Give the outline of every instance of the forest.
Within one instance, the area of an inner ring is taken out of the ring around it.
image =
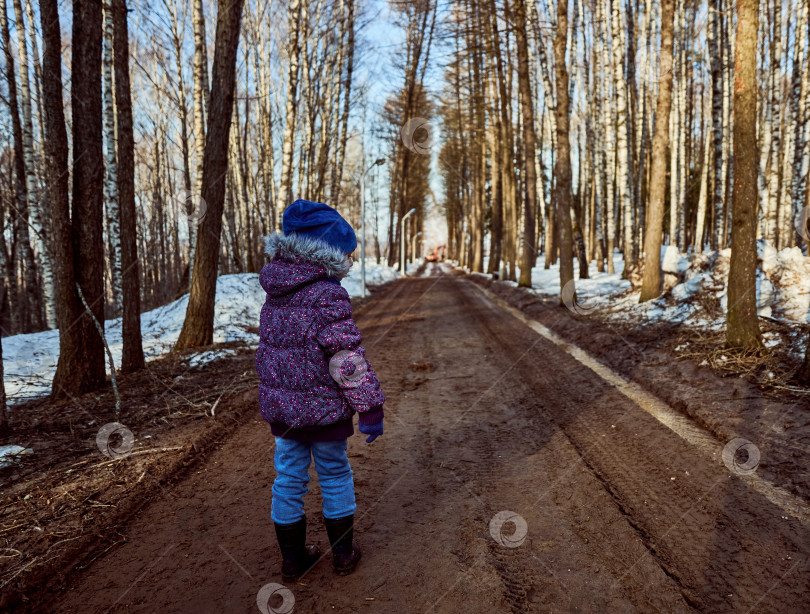
[[[280,228],[280,212],[298,196],[334,204],[356,226],[361,220],[361,182],[371,170],[366,233],[374,261],[398,267],[403,230],[408,258],[415,257],[430,210],[444,218],[448,257],[464,267],[530,286],[532,268],[542,254],[545,267],[559,265],[561,290],[573,278],[587,278],[589,264],[613,274],[615,253],[623,259],[622,277],[642,288],[641,301],[661,295],[661,265],[643,257],[671,244],[684,254],[732,248],[728,346],[751,350],[762,346],[752,295],[757,240],[777,248],[806,248],[810,151],[808,31],[808,3],[706,1],[573,1],[552,6],[543,0],[390,1],[385,7],[356,0],[189,2],[152,1],[130,6],[123,0],[100,4],[76,0],[71,9],[52,0],[1,0],[0,29],[3,50],[0,131],[0,252],[3,290],[0,317],[4,336],[59,328],[61,346],[52,395],[78,395],[105,385],[108,365],[99,323],[122,317],[124,348],[119,369],[127,373],[144,366],[138,314],[191,293],[178,350],[211,344],[216,279],[220,274],[257,272],[263,264],[262,237]],[[386,77],[394,91],[375,92],[368,72],[377,52],[369,48],[368,25],[383,7],[391,13],[398,32],[394,66]],[[799,380],[810,377],[807,361]]]
[[[7,612],[356,612],[806,612],[810,585],[810,251],[810,0],[238,0],[0,0],[0,611]]]

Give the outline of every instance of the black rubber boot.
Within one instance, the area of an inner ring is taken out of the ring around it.
[[[359,545],[353,539],[353,522],[354,514],[336,519],[324,519],[325,524],[333,555],[333,564],[335,572],[339,575],[347,575],[353,572],[362,555]]]
[[[274,523],[276,534],[283,557],[282,572],[283,581],[295,581],[316,564],[320,556],[320,549],[315,545],[306,545],[306,516],[291,524],[282,524]]]

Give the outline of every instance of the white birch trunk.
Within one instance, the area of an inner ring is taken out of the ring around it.
[[[765,240],[777,247],[778,227],[778,207],[781,142],[781,115],[778,110],[782,108],[781,99],[781,81],[779,77],[779,67],[783,52],[782,37],[781,0],[774,0],[774,6],[773,25],[774,29],[773,48],[770,65],[770,89],[772,114],[770,118],[771,122],[772,144],[770,160],[766,178],[768,185],[768,210],[765,222]]]
[[[680,53],[682,34],[680,15],[684,0],[676,0],[675,13],[673,27],[673,83],[672,88],[673,92],[671,110],[669,117],[670,169],[670,202],[668,245],[675,245],[677,238],[677,214],[680,202],[679,189],[680,185],[679,178],[679,142],[681,134],[679,117],[681,113],[680,105],[681,69],[682,62]]]
[[[725,193],[723,187],[723,90],[724,73],[722,64],[721,39],[722,17],[719,13],[718,0],[709,0],[709,21],[707,29],[712,77],[712,119],[714,174],[713,180],[714,192],[712,200],[714,221],[712,232],[712,248],[722,249],[724,242],[722,237],[723,225],[723,203]]]
[[[193,78],[193,128],[195,136],[195,187],[194,194],[186,194],[186,217],[188,225],[189,255],[188,261],[189,271],[188,276],[190,289],[196,247],[198,214],[195,210],[195,204],[200,207],[205,143],[205,120],[208,107],[208,75],[207,52],[205,28],[205,18],[202,4],[202,0],[192,0],[192,19],[194,39]]]
[[[615,221],[614,200],[615,162],[616,154],[613,119],[614,115],[614,98],[610,90],[610,84],[612,72],[612,64],[609,45],[610,39],[608,35],[607,12],[608,0],[600,0],[596,3],[599,10],[598,21],[600,25],[600,44],[602,60],[603,76],[601,80],[602,94],[605,105],[602,116],[603,120],[603,126],[606,173],[605,190],[605,205],[607,244],[607,257],[608,273],[615,273],[613,248],[615,240]]]
[[[704,105],[705,128],[704,129],[704,152],[701,173],[695,236],[693,242],[693,252],[702,253],[703,249],[703,242],[704,224],[707,208],[708,186],[708,173],[711,162],[712,143],[711,134],[710,104],[708,96]]]
[[[810,164],[810,124],[808,98],[810,90],[810,58],[808,58],[808,26],[810,26],[810,6],[810,0],[803,0],[801,6],[803,17],[803,26],[800,30],[800,38],[801,52],[799,56],[803,62],[801,73],[801,87],[798,117],[796,128],[796,147],[794,159],[794,188],[793,197],[794,209],[801,209],[805,204],[807,191],[808,171]]]
[[[302,40],[302,95],[305,101],[304,132],[303,145],[300,150],[298,191],[308,196],[312,180],[312,170],[310,162],[310,155],[314,147],[313,137],[315,116],[314,90],[311,80],[311,57],[316,57],[317,47],[310,52],[310,41],[315,30],[311,25],[311,16],[309,12],[309,4],[305,1],[301,6],[303,35]],[[319,0],[315,10],[315,24],[319,22],[321,1]]]
[[[782,206],[780,210],[780,247],[787,247],[793,245],[794,235],[792,228],[792,221],[799,208],[797,202],[791,200],[794,193],[795,169],[797,161],[795,154],[796,148],[802,146],[799,142],[801,121],[800,122],[801,80],[801,62],[805,48],[802,34],[806,28],[806,9],[803,2],[799,9],[799,13],[794,36],[792,60],[792,71],[787,99],[789,100],[788,119],[786,123],[786,144],[782,162],[782,181],[780,199]]]
[[[604,272],[603,228],[604,186],[604,142],[603,125],[602,121],[604,102],[601,84],[603,80],[602,76],[600,56],[600,26],[598,22],[598,2],[594,7],[594,17],[592,21],[591,36],[593,41],[591,70],[593,74],[592,85],[596,104],[592,106],[592,123],[594,135],[593,143],[594,169],[594,195],[595,199],[593,217],[593,222],[595,231],[597,267],[599,272]]]
[[[623,221],[623,254],[626,270],[632,263],[632,214],[633,206],[630,179],[632,172],[632,160],[629,155],[627,89],[627,84],[624,68],[625,64],[626,44],[625,34],[620,0],[612,0],[612,17],[611,21],[613,38],[613,76],[616,98],[617,138],[616,142],[617,160],[617,176],[619,199],[619,206]]]
[[[730,238],[731,221],[733,216],[732,201],[732,192],[734,177],[734,162],[733,158],[734,136],[734,115],[733,90],[735,82],[736,52],[736,43],[737,29],[733,17],[737,8],[734,0],[727,0],[725,12],[728,17],[726,22],[727,32],[727,54],[726,75],[727,95],[729,100],[728,109],[728,116],[726,120],[728,161],[726,169],[726,201],[728,205],[728,230],[726,234]]]
[[[30,221],[35,230],[35,241],[39,258],[40,273],[42,277],[44,314],[47,327],[52,329],[56,327],[55,296],[52,265],[47,242],[45,221],[43,215],[41,198],[42,192],[38,180],[36,156],[34,152],[32,107],[29,71],[28,49],[21,0],[12,0],[17,24],[20,87],[20,102],[22,111],[23,152],[30,216]]]
[[[734,13],[731,3],[724,0],[720,0],[723,14],[720,20],[721,35],[718,39],[720,44],[721,62],[723,77],[722,87],[723,95],[722,111],[723,121],[722,159],[721,178],[722,199],[724,204],[723,210],[724,218],[721,223],[721,247],[727,245],[728,233],[732,215],[728,188],[730,179],[729,175],[732,127],[732,91],[733,79],[731,75],[731,69],[733,65],[733,57],[731,53],[729,31],[733,21],[732,17]]]
[[[336,147],[335,170],[332,180],[331,192],[333,200],[339,200],[342,183],[346,146],[348,135],[348,119],[351,100],[352,82],[354,66],[355,36],[355,0],[348,0],[348,35],[346,54],[346,78],[343,96],[343,110],[341,116],[341,123],[339,140]]]
[[[254,53],[254,69],[258,81],[259,99],[259,114],[261,146],[260,150],[263,194],[263,201],[265,205],[262,209],[262,215],[266,220],[266,232],[274,232],[277,228],[275,209],[274,151],[272,133],[272,104],[270,98],[268,47],[266,37],[266,30],[258,19],[255,25],[258,32],[260,53]]]
[[[43,174],[45,170],[44,151],[43,151],[45,139],[41,91],[42,75],[40,57],[37,41],[35,25],[35,16],[33,12],[32,4],[31,0],[26,0],[25,8],[28,28],[28,38],[30,39],[34,73],[34,99],[36,106],[37,123],[39,130],[39,147],[35,144],[35,149],[39,149],[37,174],[39,185],[44,188],[44,179]],[[50,233],[46,232],[45,235],[47,240]]]
[[[771,152],[772,141],[771,100],[771,90],[770,71],[761,74],[763,86],[760,87],[758,102],[760,109],[758,116],[759,153],[758,178],[759,204],[759,226],[758,237],[767,238],[766,231],[766,220],[769,214],[769,206],[770,200],[768,196],[769,183],[766,179],[768,164]],[[760,4],[760,12],[759,43],[762,49],[762,62],[763,66],[767,43],[766,28],[769,28],[769,10],[770,2],[766,0]]]
[[[527,13],[529,25],[529,30],[536,34],[531,37],[536,40],[536,44],[541,76],[544,89],[544,96],[546,96],[546,105],[549,110],[548,116],[551,128],[551,137],[552,149],[556,151],[556,116],[553,111],[556,107],[554,91],[550,78],[551,74],[549,66],[546,46],[538,25],[539,22],[536,5],[534,0],[527,0]]]
[[[120,315],[122,307],[122,281],[121,258],[120,222],[117,181],[117,164],[115,130],[115,120],[113,72],[113,18],[110,4],[104,3],[103,18],[104,22],[102,67],[103,71],[103,138],[105,153],[104,195],[106,214],[107,240],[110,275],[110,286],[113,317]]]
[[[334,203],[337,164],[336,166],[339,149],[337,142],[340,131],[341,119],[339,110],[342,90],[342,77],[344,61],[346,50],[346,29],[345,0],[340,0],[337,13],[339,21],[337,51],[332,70],[332,77],[329,81],[329,88],[328,99],[329,103],[328,122],[328,133],[322,122],[321,131],[321,146],[327,145],[326,153],[322,154],[326,159],[321,170],[325,176],[319,180],[325,200],[327,192]],[[327,183],[326,174],[329,171],[329,180]],[[329,158],[333,160],[332,164],[327,163]]]
[[[678,157],[679,161],[678,172],[678,195],[676,212],[677,226],[676,239],[672,243],[678,245],[681,252],[686,252],[686,239],[685,224],[686,202],[687,179],[689,171],[686,148],[687,123],[687,94],[688,78],[687,63],[691,46],[691,40],[686,23],[686,0],[681,0],[677,18],[680,24],[681,47],[679,53],[680,58],[679,65],[680,77],[678,95],[679,114],[678,119]]]
[[[289,65],[288,69],[286,110],[284,134],[282,149],[282,168],[276,209],[279,216],[290,202],[291,196],[293,161],[296,122],[300,48],[299,39],[301,27],[301,0],[291,0],[289,11],[289,45],[287,49]]]

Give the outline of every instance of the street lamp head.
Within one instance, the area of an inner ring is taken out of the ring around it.
[[[407,214],[408,215],[410,215],[416,212],[416,208],[412,208]]]
[[[373,164],[378,166],[383,164],[387,161],[386,158],[378,158]]]

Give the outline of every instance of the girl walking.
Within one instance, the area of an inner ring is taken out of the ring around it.
[[[356,509],[352,470],[347,457],[347,439],[354,434],[352,416],[359,413],[359,429],[370,443],[383,433],[383,405],[385,397],[375,374],[365,356],[361,335],[353,319],[349,296],[339,281],[348,274],[357,242],[354,231],[336,210],[326,205],[298,199],[283,211],[282,232],[266,237],[266,252],[271,261],[261,270],[260,283],[268,295],[261,312],[260,341],[256,357],[261,412],[275,438],[275,467],[277,475],[272,488],[271,514],[283,559],[282,576],[285,581],[297,580],[320,559],[319,547],[306,544],[306,520],[303,499],[308,489],[310,461],[314,460],[323,499],[323,516],[332,552],[334,570],[341,575],[352,573],[362,554],[353,536],[353,522]]]

